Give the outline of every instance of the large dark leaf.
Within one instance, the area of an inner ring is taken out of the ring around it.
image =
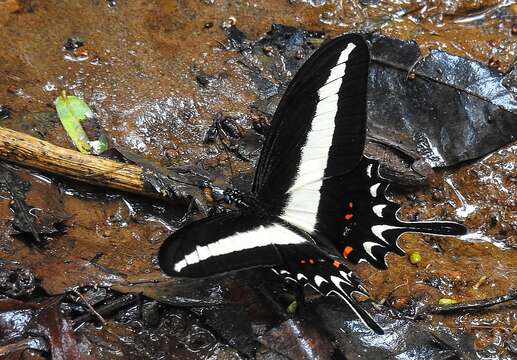
[[[425,157],[433,167],[448,166],[484,155],[514,140],[517,133],[517,100],[507,88],[503,86],[503,75],[478,62],[439,51],[433,51],[422,59],[418,44],[412,41],[403,41],[374,35],[372,39],[372,61],[369,76],[368,129],[371,137],[384,143],[396,146],[416,158]]]
[[[458,359],[467,359],[472,360],[479,359],[474,349],[474,338],[460,330],[454,333],[444,327],[436,327],[431,330],[414,321],[403,318],[398,313],[396,317],[388,314],[385,308],[380,311],[373,308],[369,309],[386,333],[380,336],[370,331],[361,321],[337,308],[333,309],[329,304],[331,300],[326,300],[317,306],[316,311],[322,318],[321,324],[326,331],[335,336],[338,347],[348,359],[363,359],[367,360],[386,359],[427,359],[431,360]]]
[[[35,244],[39,246],[44,245],[45,241],[44,235],[52,235],[60,233],[64,230],[64,226],[65,214],[58,211],[53,211],[56,209],[42,209],[28,203],[26,199],[26,193],[31,189],[31,183],[20,178],[13,167],[0,162],[0,190],[8,192],[12,199],[10,206],[14,214],[14,218],[12,222],[12,226],[16,233],[23,234],[31,234]]]

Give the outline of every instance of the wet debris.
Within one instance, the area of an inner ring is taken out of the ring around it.
[[[19,131],[32,136],[42,139],[49,139],[52,135],[56,136],[56,127],[60,125],[56,112],[27,112],[25,113],[14,113],[6,120],[9,121],[8,127],[13,130]]]
[[[205,87],[209,86],[210,84],[214,79],[214,77],[207,74],[203,72],[199,72],[195,77],[197,82],[200,86]]]
[[[517,290],[511,290],[507,294],[487,299],[483,299],[466,302],[460,302],[457,300],[449,298],[443,298],[439,299],[438,305],[429,305],[422,308],[415,314],[416,318],[423,316],[425,314],[451,314],[469,311],[479,311],[503,303],[510,302],[514,304],[517,299]]]
[[[210,356],[222,356],[222,358],[237,359],[241,358],[235,350],[219,341],[217,336],[205,325],[202,317],[186,309],[168,306],[136,294],[121,295],[107,289],[104,295],[105,299],[99,298],[96,304],[90,304],[98,315],[94,314],[83,306],[83,301],[71,296],[66,304],[67,313],[83,313],[74,320],[76,332],[82,349],[87,349],[91,355],[96,355],[100,359],[123,359],[132,358],[145,359],[168,358],[172,355],[182,359],[189,359],[210,358]],[[104,324],[100,327],[94,327],[92,323],[83,321],[91,319],[98,324],[98,316],[103,316]],[[88,299],[88,293],[99,291],[93,288],[80,290],[84,299]]]
[[[515,64],[514,64],[510,72],[508,74],[507,73],[503,79],[502,83],[508,90],[513,96],[517,98],[517,63]]]
[[[165,196],[194,202],[197,208],[205,214],[208,210],[207,200],[202,189],[206,187],[210,187],[210,179],[192,170],[175,168],[166,168],[122,147],[116,147],[116,149],[123,157],[140,166],[144,169],[143,177],[144,179],[144,185],[148,190],[152,190]]]
[[[114,284],[111,288],[121,293],[133,294],[137,293],[145,295],[146,297],[171,306],[186,308],[214,307],[222,304],[224,291],[220,280],[214,279],[195,280],[189,279],[170,279],[154,281],[147,280],[145,281],[140,281],[136,279],[130,279],[123,283]]]
[[[50,212],[42,212],[41,209],[34,207],[27,203],[26,198],[26,194],[30,188],[30,183],[21,179],[7,164],[0,163],[0,188],[11,196],[10,207],[14,214],[14,218],[11,225],[17,234],[31,234],[31,242],[38,246],[43,246],[45,243],[45,236],[55,235],[62,233],[65,229],[64,222],[66,218],[62,215]]]
[[[328,338],[309,324],[300,320],[288,319],[279,325],[258,338],[259,342],[290,359],[304,359],[309,360],[314,359],[329,360],[333,358],[334,351],[333,347]]]
[[[70,51],[72,51],[81,47],[84,46],[84,40],[79,37],[70,37],[72,38],[68,38],[63,45],[63,50]]]
[[[0,295],[16,299],[30,297],[34,292],[36,288],[36,280],[35,276],[31,270],[16,262],[0,260]]]
[[[66,261],[50,256],[40,264],[32,264],[33,270],[40,282],[40,286],[50,295],[57,295],[68,291],[72,288],[90,286],[101,286],[108,287],[123,283],[127,283],[127,275],[112,270],[96,263],[95,259],[89,260],[71,256]]]
[[[227,151],[233,153],[240,159],[244,161],[257,161],[263,142],[263,137],[255,131],[251,131],[245,123],[249,122],[242,116],[235,116],[225,115],[217,113],[212,123],[208,129],[204,139],[204,143],[221,143]]]
[[[11,299],[0,299],[0,324],[4,335],[0,341],[0,354],[15,356],[19,355],[28,348],[51,353],[52,359],[65,360],[71,360],[80,359],[80,351],[70,322],[64,315],[61,309],[62,296],[45,299],[40,302],[24,302]]]
[[[102,302],[101,306],[93,307],[95,304],[90,302],[78,292],[75,292],[78,294],[81,301],[87,307],[83,310],[83,314],[74,319],[73,324],[76,329],[83,325],[84,323],[93,319],[101,320],[99,321],[105,325],[106,321],[103,317],[110,317],[119,310],[123,308],[128,307],[139,302],[140,300],[139,296],[135,294],[113,295],[96,303]]]
[[[235,50],[242,51],[246,50],[250,48],[250,43],[243,32],[238,29],[234,24],[234,22],[230,20],[224,22],[222,26],[223,30],[229,41],[229,49],[233,49]]]

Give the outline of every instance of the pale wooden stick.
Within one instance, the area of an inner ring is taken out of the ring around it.
[[[0,159],[41,170],[46,172],[71,178],[91,184],[155,197],[159,195],[144,187],[143,170],[140,166],[115,161],[96,156],[83,154],[77,151],[67,149],[19,132],[0,127]]]

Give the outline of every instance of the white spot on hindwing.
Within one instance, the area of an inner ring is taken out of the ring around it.
[[[297,278],[300,282],[303,278],[303,280],[308,280],[307,278],[304,274],[300,273],[299,273],[297,274]]]
[[[389,244],[389,242],[384,238],[383,233],[384,231],[392,229],[401,229],[401,227],[394,226],[388,225],[374,225],[376,226],[372,226],[371,229],[372,233],[378,238],[383,241],[387,244]]]
[[[366,171],[367,173],[367,175],[370,179],[372,176],[372,168],[373,164],[369,164],[367,167]]]
[[[373,212],[380,218],[384,217],[383,216],[382,212],[383,210],[387,205],[383,204],[379,204],[372,207]]]
[[[370,193],[372,197],[377,197],[378,193],[378,188],[379,188],[381,184],[379,183],[377,183],[371,186],[370,187]]]
[[[317,287],[320,287],[323,282],[328,283],[328,281],[321,276],[320,275],[316,275],[314,278],[314,281]]]
[[[339,273],[347,283],[351,286],[353,286],[352,282],[351,281],[350,274],[352,273],[348,274],[343,271],[339,271]]]
[[[377,261],[378,259],[374,256],[372,252],[372,248],[376,246],[383,247],[385,247],[375,242],[364,242],[363,245],[363,247],[366,253],[372,258]]]

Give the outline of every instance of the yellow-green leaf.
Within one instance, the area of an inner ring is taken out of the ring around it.
[[[93,116],[93,113],[87,104],[81,99],[79,97],[67,95],[64,90],[61,95],[56,98],[55,104],[58,116],[65,130],[78,150],[83,153],[90,153],[92,149],[87,135],[81,125],[80,122],[85,119]]]

